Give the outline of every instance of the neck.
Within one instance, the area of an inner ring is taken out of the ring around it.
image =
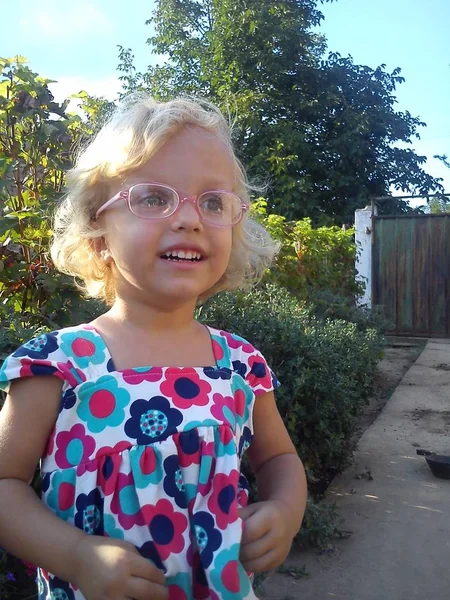
[[[127,323],[130,327],[138,329],[140,332],[155,333],[159,331],[164,331],[167,335],[170,331],[179,332],[192,328],[194,321],[193,317],[196,304],[195,301],[175,307],[172,306],[165,308],[158,306],[153,306],[135,299],[131,300],[126,300],[120,297],[116,297],[114,304],[108,312],[107,316],[119,324]]]

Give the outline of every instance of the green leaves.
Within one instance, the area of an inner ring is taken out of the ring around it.
[[[100,99],[92,98],[86,94],[82,96],[83,105],[87,108],[87,120],[83,121],[78,115],[67,115],[68,100],[60,104],[56,103],[48,87],[50,80],[40,77],[26,66],[22,56],[17,59],[0,59],[0,320],[4,329],[22,327],[26,329],[34,324],[49,327],[71,322],[68,301],[76,310],[76,303],[84,302],[75,289],[72,279],[55,271],[48,255],[51,235],[50,220],[53,209],[63,192],[65,171],[72,166],[72,149],[91,134],[107,104]]]
[[[270,182],[268,197],[269,212],[279,212],[291,221],[310,216],[315,224],[344,223],[353,222],[355,209],[363,207],[371,197],[387,195],[392,187],[405,192],[440,190],[440,182],[424,171],[424,159],[411,150],[398,147],[398,142],[410,143],[423,125],[419,119],[395,110],[395,89],[404,81],[399,68],[387,73],[385,64],[374,68],[355,64],[352,59],[333,52],[326,56],[325,38],[312,29],[323,19],[315,0],[159,0],[150,21],[155,33],[147,40],[153,53],[165,55],[165,62],[144,73],[136,73],[131,51],[121,48],[119,69],[123,71],[124,92],[147,88],[156,98],[163,99],[185,94],[204,95],[221,107],[226,114],[231,110],[235,127],[235,143],[240,157],[255,179]],[[384,203],[383,208],[392,211],[405,211],[408,207],[403,201]]]

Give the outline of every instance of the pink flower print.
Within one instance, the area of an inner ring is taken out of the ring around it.
[[[229,475],[222,473],[217,473],[214,478],[213,483],[213,487],[211,495],[208,500],[208,507],[212,514],[216,515],[216,522],[219,528],[223,530],[230,524],[235,522],[238,518],[237,489],[239,478],[239,472],[236,470],[232,470]]]
[[[142,507],[142,512],[149,529],[150,535],[160,557],[164,561],[172,554],[178,554],[182,552],[185,546],[184,534],[188,525],[188,521],[186,517],[183,513],[174,511],[174,507],[170,501],[166,499],[161,499],[154,505],[146,505]]]
[[[232,334],[228,332],[220,331],[221,335],[225,337],[227,341],[229,347],[233,349],[237,349],[241,348],[244,353],[250,354],[255,352],[255,347],[246,340],[235,334]]]
[[[129,442],[124,440],[119,442],[114,445],[114,447],[106,446],[99,448],[96,454],[96,459],[106,455],[111,454],[119,454],[132,447],[132,444]]]
[[[98,466],[97,483],[102,490],[105,496],[112,494],[116,488],[118,476],[120,471],[121,457],[117,452],[111,455],[103,455],[96,461]]]
[[[50,361],[41,359],[37,359],[23,358],[21,361],[20,377],[41,376],[45,376],[52,375],[60,379],[60,380],[64,380],[64,376],[58,369],[56,365],[60,363],[53,363]]]
[[[58,449],[55,454],[55,461],[58,467],[63,468],[69,468],[78,465],[83,462],[87,462],[91,457],[95,450],[95,440],[90,436],[85,434],[85,427],[81,424],[76,424],[68,431],[62,431],[56,437],[56,445]]]
[[[66,382],[72,387],[76,387],[80,383],[86,381],[86,376],[83,371],[75,367],[70,360],[65,363],[57,363],[58,367],[62,373]]]
[[[161,392],[165,397],[172,398],[174,405],[178,408],[183,409],[187,409],[193,406],[204,406],[208,404],[209,400],[208,394],[212,389],[208,382],[201,380],[198,374],[190,368],[167,368],[165,375],[166,379],[160,386]]]
[[[133,475],[131,473],[127,475],[123,473],[119,473],[117,477],[115,491],[111,503],[111,511],[117,515],[119,523],[124,529],[129,530],[135,525],[141,526],[145,524],[144,516],[141,510],[138,497],[136,492]]]
[[[123,378],[125,382],[131,385],[136,385],[140,384],[145,381],[150,382],[157,382],[161,380],[163,375],[161,367],[153,367],[149,368],[145,367],[140,367],[133,369],[128,369],[121,372]]]
[[[250,371],[247,376],[247,380],[252,388],[253,388],[256,395],[264,393],[266,391],[273,389],[273,385],[271,373],[261,355],[257,354],[249,357],[248,360]]]
[[[213,399],[214,403],[211,407],[211,414],[221,422],[225,425],[229,425],[234,431],[236,427],[236,414],[235,401],[233,397],[227,396],[223,396],[219,393],[213,394]]]
[[[225,354],[224,350],[220,344],[216,339],[212,338],[212,346],[214,357],[215,357],[217,362],[223,359]]]
[[[48,439],[47,445],[43,456],[44,458],[51,455],[53,453],[54,449],[54,445],[56,433],[56,427],[54,427],[50,436]]]

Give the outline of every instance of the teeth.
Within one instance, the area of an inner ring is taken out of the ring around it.
[[[202,258],[200,253],[193,251],[174,250],[164,254],[163,256],[169,258],[177,258],[183,260],[199,260]]]

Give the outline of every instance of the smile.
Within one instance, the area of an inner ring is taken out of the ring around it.
[[[162,259],[174,261],[186,261],[197,262],[202,260],[203,258],[199,252],[187,250],[175,250],[162,254],[161,257]]]

